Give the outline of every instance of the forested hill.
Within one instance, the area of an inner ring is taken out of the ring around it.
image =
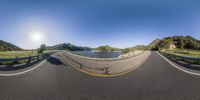
[[[120,49],[119,48],[115,48],[108,45],[103,45],[105,46],[100,46],[94,49],[101,52],[106,52],[115,51],[119,51]]]
[[[8,42],[6,42],[2,40],[0,40],[0,51],[17,51],[22,50],[22,49],[15,45]]]
[[[156,50],[165,49],[169,49],[173,47],[174,48],[187,49],[191,49],[200,50],[200,41],[190,36],[174,36],[172,37],[166,37],[162,39],[157,39],[153,41],[153,42],[148,45],[148,48],[151,50]]]

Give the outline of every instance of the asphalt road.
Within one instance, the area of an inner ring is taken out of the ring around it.
[[[196,76],[188,74],[177,69],[172,66],[162,58],[156,53],[153,51],[145,63],[135,70],[127,74],[121,76],[105,78],[106,77],[96,77],[87,75],[80,72],[68,64],[63,60],[61,56],[55,55],[46,62],[41,66],[35,70],[22,75],[10,77],[0,77],[0,100],[200,100],[200,76]]]

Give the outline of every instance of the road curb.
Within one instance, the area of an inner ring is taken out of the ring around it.
[[[62,55],[62,56],[66,62],[76,69],[85,74],[97,77],[114,77],[123,75],[128,73],[136,69],[140,66],[148,59],[150,54],[152,53],[150,51],[150,53],[147,58],[146,58],[140,63],[136,65],[130,69],[126,71],[120,73],[112,74],[102,74],[94,73],[87,71],[81,69],[71,63]]]
[[[189,74],[193,75],[200,76],[200,73],[196,73],[196,72],[189,71],[189,68],[188,70],[184,69],[183,68],[183,67],[174,63],[164,56],[158,52],[157,51],[155,52],[159,55],[166,61],[170,64],[177,69]],[[181,67],[182,67],[182,68],[181,69]]]

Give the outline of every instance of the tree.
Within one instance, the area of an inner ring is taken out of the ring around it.
[[[44,49],[45,51],[46,45],[45,44],[41,44],[40,49],[39,47],[38,53],[43,53]]]
[[[132,50],[130,48],[126,48],[122,50],[122,53],[125,54],[130,52]]]

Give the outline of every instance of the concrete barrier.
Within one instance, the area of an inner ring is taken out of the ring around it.
[[[135,56],[125,58],[111,59],[107,59],[95,58],[85,57],[70,53],[71,52],[64,51],[63,54],[66,59],[66,61],[77,68],[78,68],[87,72],[92,73],[103,75],[112,75],[119,74],[127,72],[136,68],[140,65],[147,59],[150,54],[150,51],[144,51],[142,54]]]
[[[98,58],[88,57],[80,55],[77,54],[71,51],[66,51],[64,52],[70,55],[75,56],[82,58],[94,60],[95,60],[99,61],[97,60],[103,61],[107,61],[120,60],[127,59],[140,55],[144,53],[144,50],[139,50],[133,53],[133,54],[129,56],[125,56],[116,58]]]

